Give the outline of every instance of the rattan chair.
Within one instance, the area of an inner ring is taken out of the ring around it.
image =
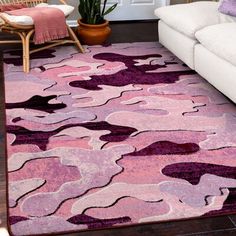
[[[30,68],[30,54],[46,49],[56,46],[68,43],[74,43],[79,49],[83,54],[84,50],[79,40],[71,28],[67,25],[70,38],[71,39],[68,39],[54,40],[49,43],[47,43],[39,48],[34,49],[30,50],[30,44],[31,40],[30,39],[31,37],[34,33],[34,25],[22,25],[10,22],[7,18],[1,15],[0,16],[0,31],[18,35],[20,38],[20,40],[1,40],[0,42],[1,44],[6,43],[22,43],[23,59],[23,71],[27,73],[29,72]],[[20,4],[18,3],[27,5],[27,7],[33,7],[41,3],[47,3],[47,0],[0,0],[0,5],[5,4]],[[68,4],[63,0],[58,0],[63,4]]]

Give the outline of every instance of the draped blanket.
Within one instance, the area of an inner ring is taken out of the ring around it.
[[[53,40],[63,38],[68,36],[68,32],[64,14],[61,10],[54,8],[45,7],[42,7],[38,8],[24,8],[10,11],[6,12],[11,15],[18,16],[29,16],[33,19],[35,28],[34,43],[36,44],[40,44]]]
[[[4,4],[0,5],[0,12],[10,11],[23,8],[27,8],[27,5],[22,3],[18,3],[16,4]]]

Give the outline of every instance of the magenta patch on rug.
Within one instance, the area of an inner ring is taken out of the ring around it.
[[[143,223],[183,219],[236,212],[236,106],[167,50],[159,44],[147,43],[115,44],[107,47],[97,46],[87,47],[85,54],[78,53],[74,47],[59,47],[54,50],[50,49],[34,55],[31,61],[31,71],[28,75],[21,72],[22,67],[18,52],[9,52],[4,55],[4,64],[7,125],[8,177],[8,216],[11,232],[15,235],[35,235],[77,231]]]

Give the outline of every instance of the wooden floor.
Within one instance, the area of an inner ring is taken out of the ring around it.
[[[66,234],[72,236],[160,236],[185,235],[192,236],[196,235],[223,236],[225,235],[230,236],[236,235],[236,215],[232,215],[230,216],[221,216],[209,218],[161,223],[128,227],[123,228],[106,230],[85,232],[72,234]],[[110,43],[148,41],[157,41],[157,22],[142,22],[140,23],[118,23],[112,24],[112,34],[108,42]],[[0,227],[6,227],[6,194],[5,190],[6,186],[5,177],[5,156],[4,143],[5,141],[3,136],[4,130],[3,93],[3,79],[2,66],[0,69],[0,120]],[[11,46],[1,46],[0,49],[13,47]],[[0,38],[6,37],[0,34]]]

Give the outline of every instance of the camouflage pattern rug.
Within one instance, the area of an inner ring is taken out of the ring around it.
[[[4,56],[4,63],[7,128],[8,175],[8,218],[11,230],[14,235],[38,235],[51,232],[60,233],[144,223],[232,213],[236,211],[236,106],[161,45],[153,42],[86,47],[86,53],[81,54],[73,47],[60,47],[32,55],[30,74],[23,74],[18,51],[7,52]]]

